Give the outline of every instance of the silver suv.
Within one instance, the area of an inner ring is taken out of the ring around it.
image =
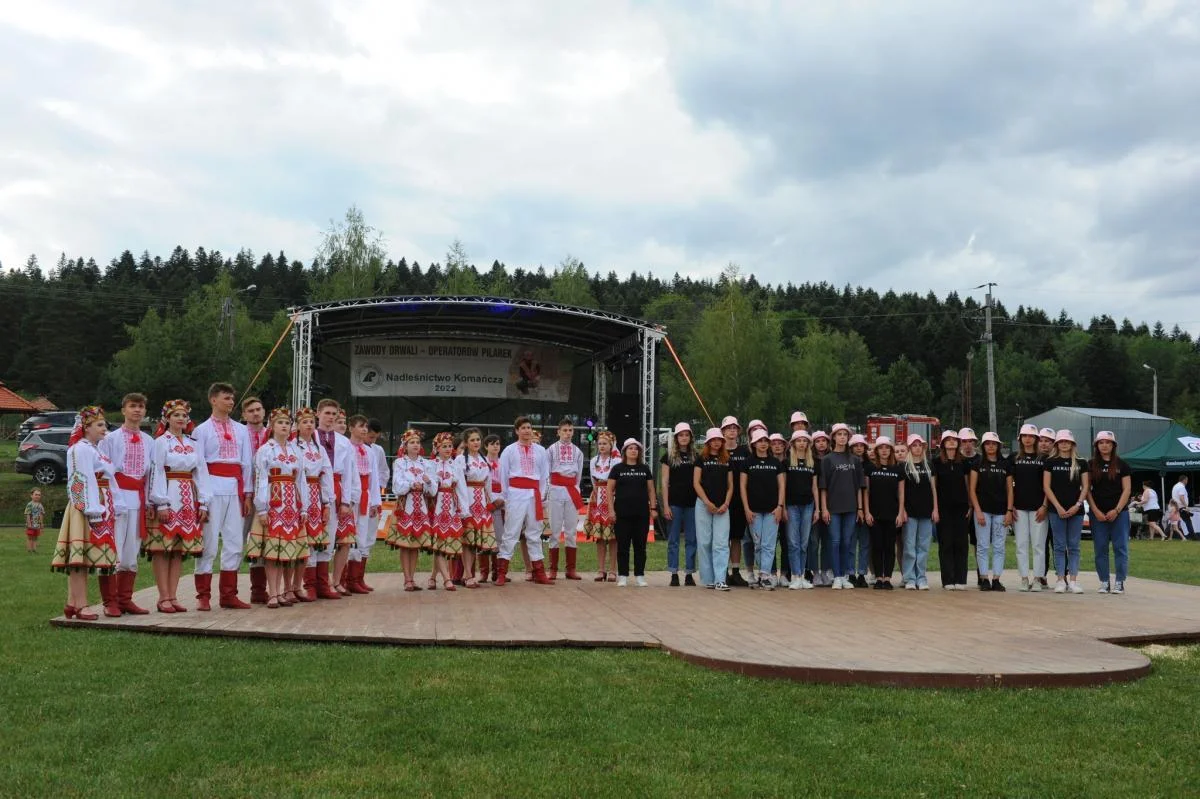
[[[72,431],[72,427],[54,427],[52,428],[34,430],[21,441],[14,465],[16,473],[32,475],[34,481],[42,485],[49,485],[64,480],[66,476],[66,461],[67,445]]]

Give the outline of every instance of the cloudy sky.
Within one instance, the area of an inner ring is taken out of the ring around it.
[[[1200,328],[1200,4],[1189,0],[1013,0],[973,3],[956,0],[671,1],[281,0],[39,2],[0,5],[0,261],[18,268],[32,252],[51,264],[60,252],[107,261],[124,249],[166,254],[175,246],[278,251],[309,260],[329,222],[355,202],[385,235],[392,256],[438,262],[457,237],[477,264],[554,265],[570,252],[594,270],[716,275],[730,261],[765,281],[826,281],[947,294],[993,279],[1005,305],[1035,304],[1084,319],[1098,312]]]

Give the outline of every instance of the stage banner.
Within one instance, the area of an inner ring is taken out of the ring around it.
[[[570,362],[566,354],[556,347],[467,340],[410,340],[362,339],[351,342],[351,392],[353,396],[453,396],[523,399],[557,402],[569,402],[570,382]]]

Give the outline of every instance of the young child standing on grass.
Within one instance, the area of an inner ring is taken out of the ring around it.
[[[45,514],[45,509],[41,502],[42,494],[41,490],[34,488],[30,494],[31,498],[24,510],[27,552],[36,553],[37,549],[37,541],[40,536],[44,526]]]

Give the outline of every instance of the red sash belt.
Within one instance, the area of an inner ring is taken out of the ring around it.
[[[210,475],[221,477],[231,478],[236,479],[239,499],[245,496],[245,487],[243,483],[243,472],[240,464],[224,462],[207,462],[207,469]]]
[[[370,478],[369,474],[360,474],[360,490],[359,515],[366,515],[369,510],[369,502]]]
[[[474,488],[478,488],[486,486],[488,481],[484,480],[478,481],[466,481],[467,486]],[[492,484],[496,487],[498,487],[498,484]]]
[[[109,482],[106,477],[100,476],[104,473],[97,473],[96,478],[98,487],[103,488],[109,488]]]
[[[513,488],[533,490],[534,494],[535,512],[535,517],[537,521],[544,521],[544,511],[540,488],[540,481],[533,478],[523,477],[509,477],[509,486]]]
[[[455,493],[456,491],[455,487],[451,486],[447,487],[439,486],[437,490],[440,493]]]
[[[139,538],[143,540],[147,537],[146,506],[146,478],[135,478],[122,472],[117,472],[115,476],[117,486],[123,490],[137,492],[139,499]]]
[[[571,499],[574,506],[578,513],[584,513],[585,506],[575,478],[559,473],[550,473],[550,484],[556,486],[565,488]]]

